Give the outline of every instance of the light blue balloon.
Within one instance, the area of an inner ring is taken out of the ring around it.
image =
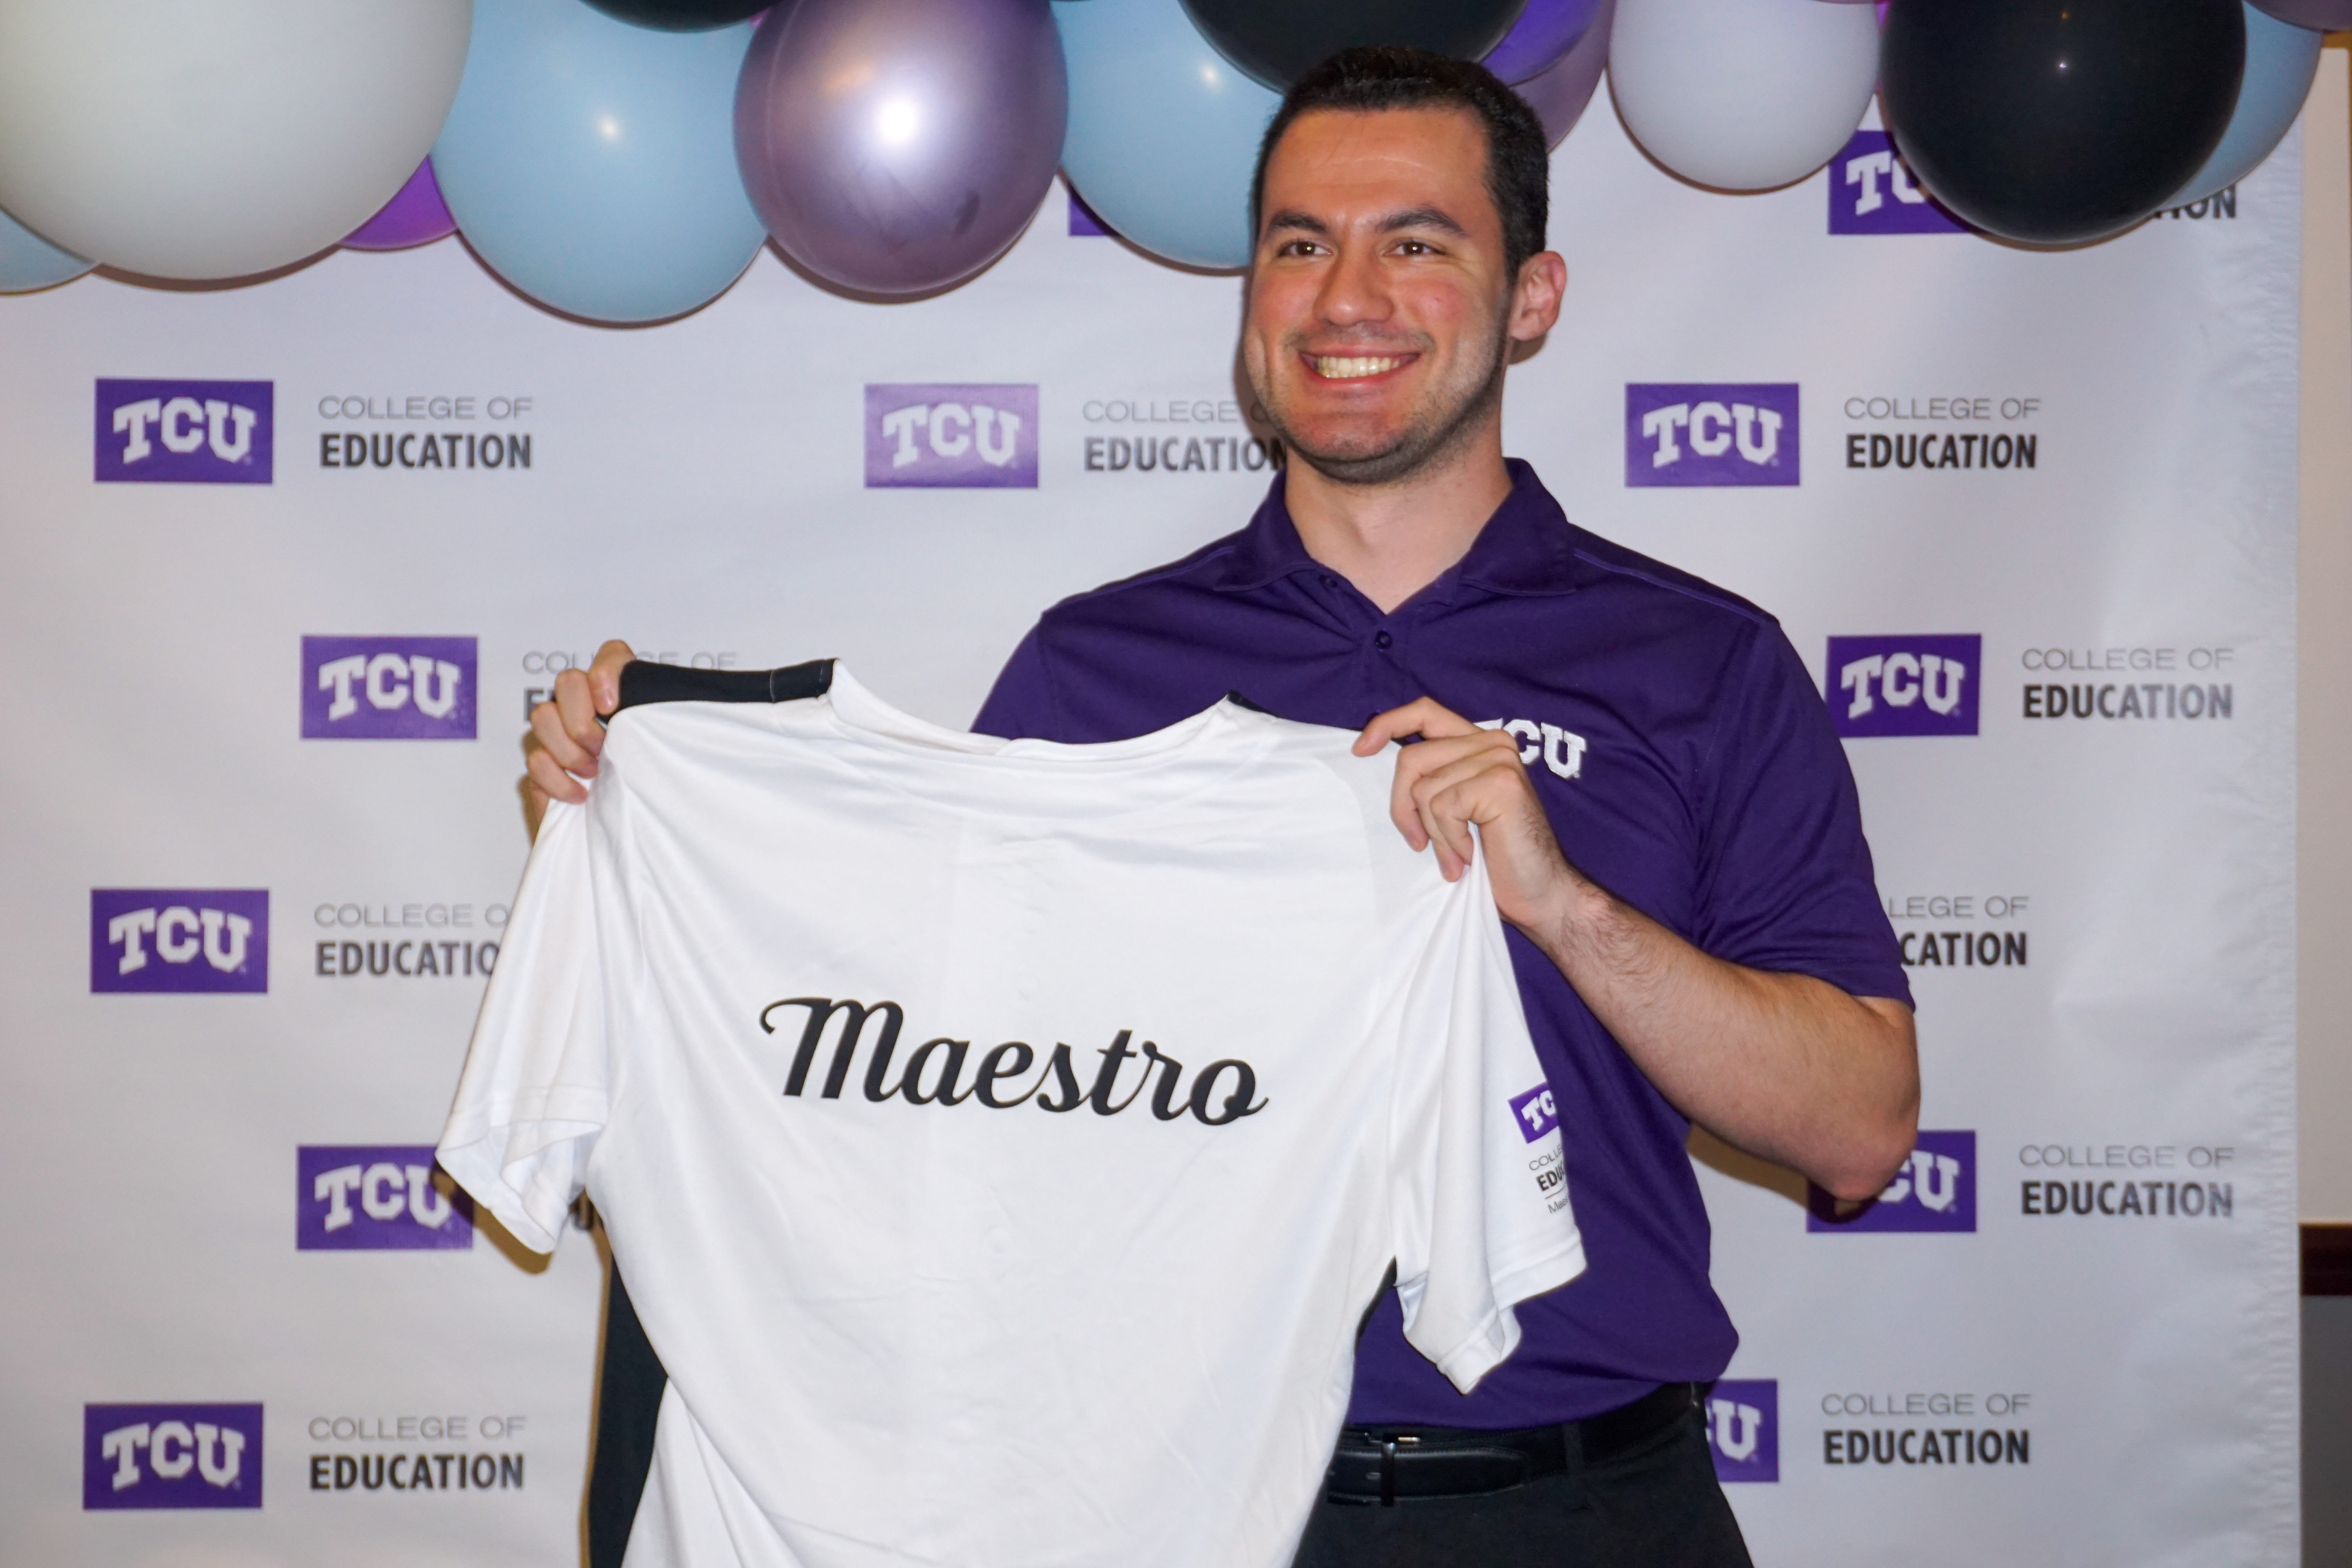
[[[465,76],[431,160],[442,194],[467,242],[499,275],[526,295],[561,311],[603,322],[643,322],[679,316],[718,297],[745,270],[765,237],[738,174],[732,120],[737,78],[754,30],[751,23],[702,33],[666,33],[633,26],[577,0],[477,0]]]
[[[26,292],[48,288],[69,280],[93,269],[96,264],[53,246],[16,221],[5,212],[0,212],[0,294]]]
[[[1069,73],[1069,110],[1062,168],[1090,207],[1119,235],[1156,255],[1184,264],[1220,269],[1246,267],[1255,245],[1248,195],[1259,142],[1281,99],[1243,74],[1200,35],[1177,0],[1056,0],[1053,6]]]
[[[2243,5],[2246,32],[2245,65],[2236,106],[2220,144],[2193,178],[2165,205],[2169,208],[2208,197],[2246,176],[2268,156],[2291,127],[2301,110],[2314,80],[2324,35],[2279,20],[2250,4]]]

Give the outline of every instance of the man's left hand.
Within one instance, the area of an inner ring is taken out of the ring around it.
[[[1503,731],[1482,729],[1429,698],[1375,715],[1354,742],[1357,755],[1370,756],[1391,741],[1419,736],[1419,743],[1401,747],[1392,788],[1391,818],[1415,850],[1433,846],[1444,878],[1455,881],[1465,872],[1479,839],[1485,845],[1496,905],[1503,918],[1530,933],[1557,921],[1583,883],[1562,852],[1522,762],[1517,738]]]
[[[1916,1034],[1909,1008],[1893,998],[1853,996],[1811,975],[1754,970],[1709,955],[1642,912],[1615,900],[1566,860],[1509,733],[1482,729],[1425,698],[1374,717],[1354,745],[1367,757],[1393,739],[1422,737],[1399,754],[1391,800],[1393,821],[1414,849],[1433,846],[1446,879],[1457,880],[1482,843],[1499,914],[1534,942],[1669,1103],[1733,1144],[1795,1168],[1837,1196],[1860,1200],[1877,1193],[1911,1152],[1920,1107]]]

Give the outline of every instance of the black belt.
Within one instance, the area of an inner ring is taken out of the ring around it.
[[[1401,1499],[1473,1497],[1509,1490],[1534,1479],[1610,1459],[1663,1433],[1700,1405],[1706,1385],[1678,1383],[1664,1384],[1627,1405],[1567,1424],[1500,1431],[1446,1428],[1345,1427],[1327,1474],[1325,1497],[1331,1502],[1392,1506]]]

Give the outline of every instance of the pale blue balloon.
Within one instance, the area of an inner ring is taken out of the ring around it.
[[[2176,206],[2208,197],[2246,176],[2273,151],[2299,114],[2315,78],[2324,35],[2279,20],[2249,3],[2243,6],[2246,32],[2245,63],[2236,107],[2220,144],[2195,175],[2164,206]]]
[[[61,284],[91,270],[96,264],[52,245],[0,211],[0,294],[28,292]]]
[[[477,0],[465,76],[431,160],[443,196],[467,242],[500,276],[527,296],[568,314],[614,324],[663,320],[690,311],[723,293],[754,257],[766,237],[737,173],[733,124],[736,80],[754,30],[750,23],[702,33],[662,33],[628,25],[577,0]]]
[[[1062,168],[1090,207],[1119,235],[1160,257],[1200,268],[1235,268],[1247,266],[1255,245],[1248,191],[1260,140],[1281,99],[1239,71],[1198,33],[1178,0],[1056,0],[1053,6],[1068,70],[1069,107]]]

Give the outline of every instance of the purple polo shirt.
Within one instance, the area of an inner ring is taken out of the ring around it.
[[[1248,527],[1172,564],[1060,603],[1020,644],[974,725],[984,733],[1086,743],[1133,738],[1197,712],[1232,691],[1284,718],[1348,728],[1425,694],[1468,718],[1508,724],[1566,854],[1592,879],[1706,952],[1748,967],[1812,974],[1853,994],[1910,999],[1897,945],[1876,893],[1853,782],[1820,693],[1775,620],[1744,600],[1575,528],[1524,462],[1512,461],[1513,489],[1459,563],[1390,615],[1305,552],[1276,481]],[[1394,1293],[1384,1297],[1359,1348],[1351,1422],[1507,1429],[1572,1419],[1623,1405],[1663,1382],[1713,1379],[1726,1368],[1738,1337],[1709,1281],[1710,1226],[1685,1145],[1689,1129],[1536,947],[1513,929],[1507,937],[1534,1040],[1559,1110],[1571,1194],[1591,1266],[1580,1279],[1517,1309],[1525,1339],[1512,1358],[1465,1397],[1404,1341]]]

